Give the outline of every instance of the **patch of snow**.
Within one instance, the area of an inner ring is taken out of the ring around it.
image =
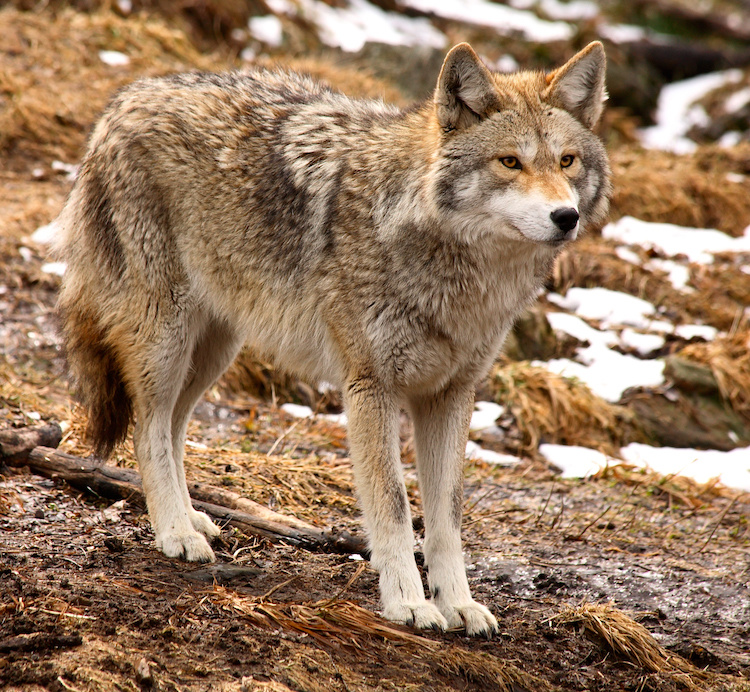
[[[648,32],[642,27],[634,25],[616,24],[616,25],[604,23],[598,27],[598,33],[601,38],[605,39],[617,44],[632,43],[638,42],[643,40],[648,36]]]
[[[539,451],[548,462],[560,470],[562,478],[587,478],[612,465],[613,460],[599,451],[579,446],[571,446],[552,444],[540,444]]]
[[[507,54],[502,56],[494,62],[486,61],[486,63],[491,70],[503,73],[512,73],[517,71],[520,69],[520,65],[512,55]]]
[[[582,342],[588,342],[591,344],[600,344],[606,346],[612,346],[618,343],[617,335],[612,331],[604,331],[596,329],[590,326],[581,318],[567,313],[551,312],[547,314],[547,318],[553,330],[562,332]]]
[[[478,460],[501,466],[512,466],[520,463],[520,458],[511,455],[498,453],[481,447],[476,443],[472,441],[468,441],[466,447],[465,454],[465,458],[469,460]]]
[[[636,253],[634,251],[622,246],[618,246],[615,250],[616,255],[621,259],[635,265],[641,265],[642,261],[641,257]]]
[[[575,32],[574,26],[565,22],[542,20],[530,12],[510,7],[486,0],[401,0],[402,5],[421,12],[456,21],[492,28],[501,35],[520,33],[529,40],[536,42],[566,41],[572,38]]]
[[[65,174],[67,180],[72,181],[76,179],[80,165],[66,163],[55,159],[51,164],[52,171]]]
[[[646,317],[655,314],[655,308],[651,303],[628,294],[598,287],[594,288],[573,287],[568,290],[565,296],[553,293],[547,296],[548,300],[565,309],[573,311],[583,318],[599,320],[605,328],[614,325],[627,325],[646,329],[649,321]]]
[[[645,147],[666,150],[681,154],[694,152],[697,144],[685,136],[693,125],[702,123],[707,116],[701,106],[695,106],[696,102],[709,93],[728,84],[739,82],[743,74],[738,68],[698,76],[669,84],[662,88],[658,100],[654,126],[640,130],[641,142]]]
[[[686,449],[682,448],[654,447],[639,443],[632,443],[620,449],[620,455],[625,462],[639,468],[649,469],[662,475],[690,477],[700,484],[716,479],[726,486],[750,492],[750,448],[738,448],[728,451]],[[547,444],[541,444],[539,450],[549,463],[560,469],[562,478],[585,478],[607,467],[622,463],[595,450],[582,447]]]
[[[547,16],[555,20],[574,21],[583,21],[596,18],[600,12],[597,4],[588,0],[571,0],[567,2],[562,2],[559,0],[541,0],[538,4],[539,9]]]
[[[60,227],[56,220],[51,221],[53,222],[40,227],[31,235],[30,239],[34,242],[43,245],[47,245],[53,242],[59,231]]]
[[[680,325],[674,328],[675,335],[687,340],[694,338],[700,338],[706,341],[713,341],[719,333],[717,329],[708,325]]]
[[[314,414],[313,410],[308,406],[291,403],[284,403],[280,408],[288,414],[297,418],[311,418]]]
[[[343,427],[346,427],[348,423],[348,419],[346,413],[341,413],[335,414],[320,414],[318,417],[323,420],[339,425]]]
[[[98,53],[100,61],[110,66],[116,67],[129,65],[131,59],[125,54],[119,51],[103,50]]]
[[[726,100],[724,104],[724,109],[726,113],[735,113],[741,110],[750,104],[750,87],[745,87],[730,95]]]
[[[624,391],[632,387],[659,387],[664,381],[664,360],[642,360],[633,356],[622,354],[602,346],[597,345],[579,350],[578,355],[582,362],[577,362],[567,359],[553,359],[549,361],[536,361],[532,363],[564,377],[575,378],[586,384],[593,393],[610,402],[616,402],[620,400]]]
[[[642,356],[646,356],[651,353],[663,347],[665,343],[665,337],[655,334],[645,334],[637,332],[633,329],[627,328],[620,333],[620,342],[622,346],[634,349]]]
[[[743,141],[744,138],[742,133],[736,130],[726,131],[717,141],[717,143],[720,147],[727,148],[733,148]]]
[[[684,227],[666,223],[646,222],[630,216],[626,216],[605,226],[602,231],[602,236],[606,239],[614,240],[625,244],[656,250],[669,257],[684,255],[692,262],[707,264],[713,263],[713,254],[725,252],[750,252],[750,228],[746,228],[743,236],[735,238],[715,229],[704,229]]]
[[[393,45],[423,45],[442,48],[447,44],[447,37],[424,18],[414,18],[386,11],[364,0],[349,0],[348,5],[344,7],[333,7],[319,0],[296,0],[295,4],[287,0],[270,0],[267,4],[273,12],[304,18],[317,26],[320,39],[326,44],[350,52],[357,52],[368,42],[378,42]]]
[[[477,401],[475,404],[475,410],[472,415],[470,425],[470,431],[479,431],[494,427],[496,419],[505,412],[504,407],[493,402],[483,401]]]
[[[248,26],[251,35],[256,39],[268,45],[275,47],[281,46],[283,37],[283,31],[281,22],[276,15],[265,15],[263,16],[254,16],[249,19]]]
[[[624,460],[636,466],[647,467],[661,474],[687,476],[699,483],[705,483],[717,477],[724,485],[750,492],[750,448],[737,448],[730,451],[684,449],[662,447],[653,447],[638,443],[632,443],[621,449],[621,455]]]
[[[63,277],[67,266],[65,262],[50,262],[42,265],[41,270],[43,272]]]
[[[693,293],[694,289],[688,285],[690,277],[690,268],[673,260],[653,259],[643,265],[646,269],[651,271],[655,270],[665,272],[669,281],[676,290],[686,293]]]

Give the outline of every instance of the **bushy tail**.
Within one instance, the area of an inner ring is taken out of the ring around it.
[[[62,297],[58,306],[68,367],[76,394],[86,410],[88,418],[86,437],[92,445],[97,456],[105,459],[110,456],[116,445],[124,441],[128,432],[129,425],[133,418],[133,404],[124,382],[122,370],[114,350],[107,342],[105,330],[92,312],[66,300]]]

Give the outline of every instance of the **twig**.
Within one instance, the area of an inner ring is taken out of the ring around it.
[[[721,513],[716,523],[710,533],[703,546],[696,552],[699,553],[703,552],[708,545],[726,515],[729,511],[734,505],[737,501],[740,495],[736,495],[723,511]]]
[[[535,526],[538,526],[542,519],[546,511],[548,505],[551,499],[555,486],[554,480],[551,485],[550,491],[548,496],[542,508],[540,513],[535,522]]]
[[[288,435],[297,427],[302,419],[298,419],[286,430],[278,437],[266,454],[269,456],[271,456],[277,447],[283,440]]]
[[[574,540],[581,540],[586,531],[593,526],[605,516],[611,509],[611,505],[609,505],[594,519],[586,525],[584,527],[578,535],[574,537]]]

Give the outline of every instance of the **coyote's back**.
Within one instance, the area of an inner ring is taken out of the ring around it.
[[[461,466],[476,383],[490,365],[515,317],[537,294],[559,249],[606,212],[610,175],[603,147],[591,130],[599,118],[604,96],[604,55],[600,44],[592,44],[552,74],[492,75],[465,43],[448,53],[432,103],[402,111],[371,101],[354,101],[310,79],[287,72],[252,71],[222,75],[191,74],[138,82],[115,96],[94,131],[75,186],[61,216],[63,235],[58,254],[68,263],[59,302],[70,371],[89,416],[89,430],[96,452],[107,457],[135,419],[134,441],[157,545],[168,555],[194,560],[214,559],[207,539],[219,533],[207,516],[192,509],[182,463],[186,426],[194,405],[246,343],[302,377],[341,385],[348,415],[352,459],[386,617],[422,627],[464,625],[471,634],[494,629],[494,616],[471,599],[460,549]],[[425,554],[432,600],[427,602],[414,559],[408,504],[399,463],[398,420],[401,406],[413,416],[426,527]]]

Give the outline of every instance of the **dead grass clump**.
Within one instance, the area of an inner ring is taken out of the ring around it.
[[[381,617],[349,601],[341,600],[336,596],[330,599],[309,604],[281,604],[268,601],[266,597],[247,597],[215,584],[191,610],[196,612],[208,605],[242,618],[255,627],[268,629],[278,627],[311,637],[316,643],[328,649],[341,647],[379,659],[380,652],[367,643],[372,640],[388,643],[399,648],[390,648],[388,654],[392,660],[401,648],[411,660],[424,663],[448,675],[460,677],[484,690],[500,692],[511,692],[515,690],[535,690],[547,692],[553,689],[548,683],[524,672],[511,664],[503,662],[484,652],[472,651],[456,646],[446,646],[442,643],[415,633],[407,628],[388,622]],[[356,572],[342,592],[347,590],[363,570]]]
[[[648,300],[657,306],[665,302],[672,302],[677,293],[666,277],[619,258],[613,245],[599,237],[589,235],[582,238],[571,248],[563,251],[556,262],[552,277],[553,290],[564,294],[570,286],[587,287],[602,287],[629,293]]]
[[[23,13],[7,7],[0,11],[0,33],[3,37],[0,76],[0,151],[20,151],[41,159],[56,158],[71,162],[78,160],[89,128],[115,90],[138,76],[163,74],[188,68],[210,69],[218,64],[216,59],[201,55],[182,32],[169,27],[159,19],[140,15],[125,19],[107,11],[85,14],[66,9],[55,14],[52,20],[48,14]],[[128,56],[131,63],[122,67],[107,66],[99,57],[100,50],[117,50]]]
[[[247,394],[256,398],[281,403],[291,402],[302,403],[315,408],[322,398],[321,394],[305,383],[292,376],[288,375],[271,364],[259,358],[250,349],[244,349],[229,369],[220,380],[220,385],[233,394]]]
[[[215,584],[212,589],[205,592],[195,609],[207,603],[241,617],[256,627],[267,628],[279,627],[310,636],[321,645],[328,647],[338,645],[363,650],[361,636],[370,637],[398,644],[427,649],[437,649],[439,643],[416,634],[405,628],[395,625],[354,603],[334,598],[309,604],[282,604],[270,602],[264,597],[247,597]],[[350,583],[360,574],[361,570],[356,572]]]
[[[554,267],[551,283],[554,290],[564,294],[570,286],[589,287],[602,287],[631,294],[649,301],[657,307],[666,306],[678,322],[689,324],[698,321],[723,330],[729,330],[746,305],[750,304],[750,276],[739,271],[734,264],[721,261],[708,265],[691,265],[691,285],[698,290],[693,293],[684,293],[674,288],[664,272],[650,271],[643,267],[621,259],[617,256],[614,245],[597,236],[589,235],[582,238],[572,247],[561,254]],[[649,259],[649,253],[640,250],[641,259],[645,262]]]
[[[611,152],[614,190],[611,206],[613,218],[629,215],[648,221],[667,222],[690,227],[716,228],[734,236],[739,236],[750,223],[750,197],[747,193],[747,182],[744,178],[729,179],[727,173],[746,175],[750,172],[750,142],[736,146],[729,151],[709,146],[700,148],[693,154],[681,155],[632,147],[623,147]]]
[[[688,661],[679,656],[668,651],[658,644],[645,627],[611,604],[595,604],[585,603],[577,608],[567,607],[553,619],[558,623],[579,625],[587,632],[602,640],[614,654],[631,662],[650,672],[665,675],[684,688],[691,690],[706,690],[705,684],[708,680],[715,677],[697,668]]]
[[[534,454],[542,441],[552,443],[582,446],[597,449],[606,454],[615,454],[623,444],[640,439],[631,414],[624,408],[609,403],[597,396],[582,382],[554,374],[544,368],[532,366],[527,362],[496,365],[490,376],[490,386],[497,402],[507,407],[513,415],[522,435],[520,451]]]
[[[679,355],[689,360],[704,364],[710,368],[718,384],[722,396],[737,414],[750,422],[750,327],[746,327],[726,336],[720,336],[711,342],[690,344],[680,351]]]
[[[438,668],[448,674],[460,677],[483,690],[495,690],[499,692],[515,692],[521,690],[533,690],[537,692],[550,692],[554,689],[545,681],[529,674],[509,663],[502,662],[486,653],[479,651],[472,651],[457,647],[450,647],[442,651],[441,655],[435,657],[434,661]]]

